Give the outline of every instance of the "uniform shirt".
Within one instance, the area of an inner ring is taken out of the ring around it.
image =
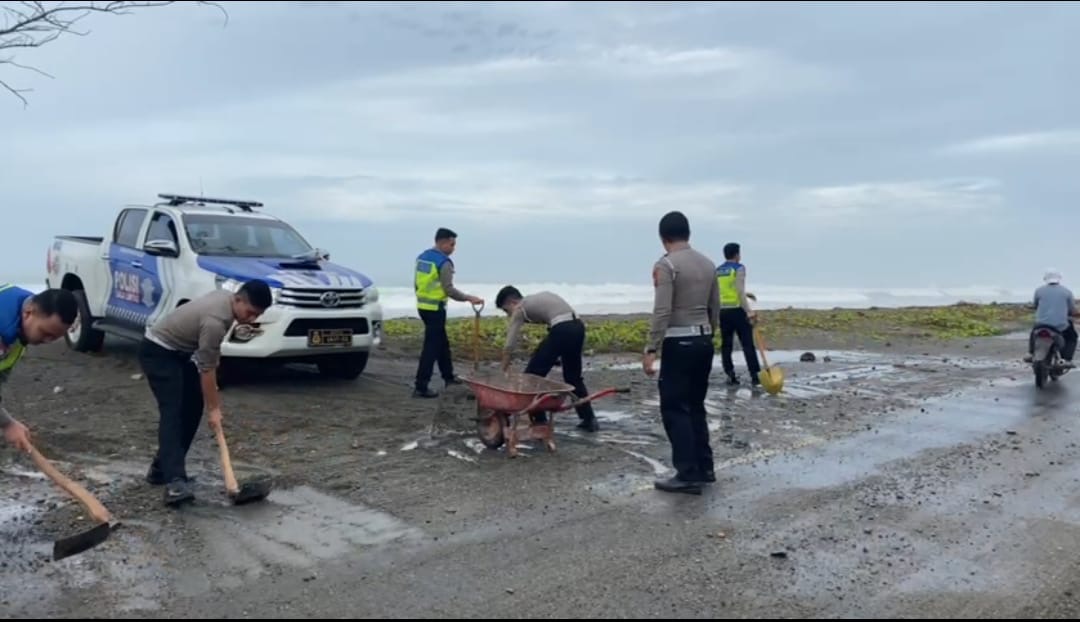
[[[1068,328],[1071,316],[1075,307],[1075,300],[1072,292],[1064,286],[1048,284],[1036,289],[1034,296],[1034,304],[1036,308],[1036,316],[1035,321],[1036,325],[1043,325],[1052,327],[1062,332]]]
[[[11,348],[21,341],[22,312],[28,300],[33,296],[32,292],[16,287],[10,287],[0,292],[0,358],[6,356]],[[13,420],[5,410],[0,409],[0,429],[8,426]],[[0,373],[0,385],[6,382],[13,368]]]
[[[511,315],[506,341],[505,350],[510,351],[516,348],[520,340],[522,328],[525,323],[546,324],[550,326],[552,321],[564,315],[574,314],[574,310],[566,301],[556,294],[546,291],[523,297],[520,304]]]
[[[658,350],[668,328],[709,325],[715,333],[719,317],[719,287],[716,275],[716,264],[703,254],[691,248],[689,244],[684,243],[676,246],[656,263],[653,270],[653,277],[655,290],[650,332],[646,350]]]
[[[214,370],[219,365],[221,344],[235,320],[232,309],[233,293],[223,290],[218,290],[191,301],[174,310],[147,330],[147,338],[168,349],[193,353],[192,359],[201,372]]]

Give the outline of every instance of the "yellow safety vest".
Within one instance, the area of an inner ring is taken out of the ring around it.
[[[446,255],[435,249],[429,249],[420,255],[416,260],[414,285],[417,299],[417,309],[428,311],[437,311],[444,307],[445,303],[449,298],[440,281],[440,269],[449,259]]]
[[[722,306],[727,307],[737,307],[741,306],[741,300],[736,285],[737,270],[743,265],[733,262],[726,262],[717,268],[716,272],[720,294],[720,301]]]

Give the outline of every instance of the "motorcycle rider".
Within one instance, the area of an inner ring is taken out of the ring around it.
[[[1072,360],[1077,347],[1078,336],[1071,318],[1078,315],[1073,293],[1066,287],[1061,285],[1062,277],[1058,270],[1050,269],[1044,275],[1044,284],[1035,291],[1033,301],[1036,313],[1035,328],[1044,327],[1052,328],[1060,333],[1065,342],[1060,354],[1066,367],[1073,368]],[[1024,360],[1028,363],[1032,362],[1035,338],[1034,328],[1029,336],[1029,351]]]

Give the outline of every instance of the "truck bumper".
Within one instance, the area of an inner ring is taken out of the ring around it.
[[[275,305],[270,308],[251,327],[235,326],[230,330],[222,346],[222,356],[240,358],[302,358],[348,353],[367,352],[380,345],[382,336],[382,307],[377,303],[370,303],[359,309],[353,308],[336,310],[306,309]],[[341,340],[342,331],[351,331],[351,339]]]

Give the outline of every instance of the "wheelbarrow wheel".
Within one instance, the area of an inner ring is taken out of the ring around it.
[[[489,409],[483,409],[478,406],[477,413],[477,423],[478,435],[483,444],[489,449],[496,450],[502,447],[505,442],[504,426],[506,422],[505,415],[493,411]]]

